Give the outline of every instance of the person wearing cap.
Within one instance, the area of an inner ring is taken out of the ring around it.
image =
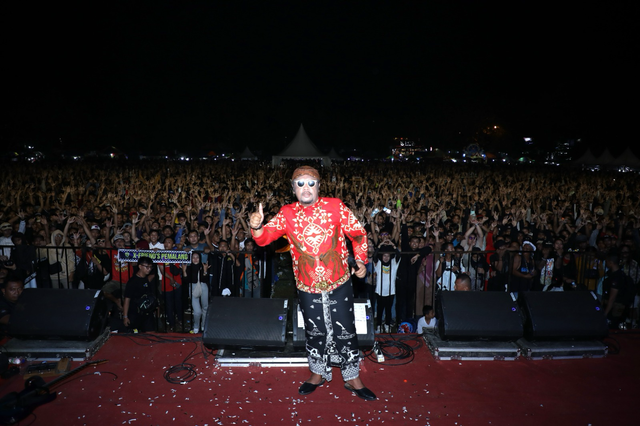
[[[0,247],[2,251],[1,254],[7,258],[11,257],[11,252],[12,250],[10,246],[13,246],[12,237],[11,239],[12,230],[12,226],[9,222],[5,222],[0,225]]]
[[[392,308],[396,292],[396,282],[398,271],[398,266],[402,259],[396,255],[396,248],[391,245],[383,245],[379,247],[378,259],[374,263],[374,274],[375,292],[377,296],[376,332],[391,333],[392,312]],[[385,323],[382,322],[384,312]]]
[[[537,273],[535,262],[533,258],[533,254],[536,249],[535,245],[531,242],[525,239],[522,244],[522,253],[520,254],[514,253],[513,264],[513,275],[510,284],[510,291],[513,292],[530,291],[533,286],[533,281],[534,277]]]
[[[97,224],[93,224],[90,228],[90,236],[93,237],[94,240],[97,240],[101,235],[101,227]]]
[[[154,330],[154,307],[155,303],[151,302],[155,299],[154,273],[156,266],[150,258],[142,255],[138,260],[138,271],[128,281],[124,291],[123,321],[124,326],[144,332]],[[144,300],[149,301],[147,306],[142,304]]]
[[[250,217],[250,227],[256,244],[264,246],[285,235],[289,241],[295,279],[306,330],[306,345],[311,377],[298,388],[301,395],[310,394],[327,381],[332,381],[332,365],[340,366],[345,388],[364,400],[376,400],[375,394],[364,386],[360,377],[359,361],[359,349],[355,326],[351,273],[360,278],[365,278],[368,248],[366,231],[349,208],[339,199],[319,196],[320,175],[314,167],[302,166],[294,171],[291,182],[292,190],[298,201],[282,207],[275,217],[265,224],[262,203]],[[347,237],[351,240],[355,259],[354,266],[350,267],[348,262],[349,254],[346,243]]]

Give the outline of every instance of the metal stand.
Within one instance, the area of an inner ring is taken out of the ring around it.
[[[446,341],[441,339],[437,333],[428,332],[422,335],[426,344],[435,359],[443,361],[447,360],[464,361],[492,361],[515,360],[520,354],[520,348],[513,342],[485,341]]]
[[[250,367],[254,366],[261,367],[308,367],[308,362],[306,354],[268,352],[247,351],[226,349],[222,349],[218,351],[219,358],[217,360],[220,366],[225,367]]]
[[[608,346],[600,341],[529,341],[525,339],[520,339],[516,342],[521,349],[524,357],[531,360],[554,359],[570,359],[593,358],[604,358],[608,352]]]
[[[62,358],[70,358],[74,361],[86,361],[92,358],[95,354],[104,344],[110,336],[110,329],[107,327],[102,334],[92,341],[45,340],[22,340],[14,338],[8,341],[1,350],[9,357],[24,358],[28,361],[56,361]]]

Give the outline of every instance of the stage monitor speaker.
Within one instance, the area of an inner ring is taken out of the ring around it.
[[[490,340],[513,341],[523,337],[523,319],[515,297],[512,293],[496,292],[442,291],[438,300],[437,307],[440,337],[446,340]]]
[[[10,318],[7,334],[15,338],[26,340],[54,339],[59,340],[94,340],[104,331],[107,321],[107,306],[101,291],[97,290],[48,289],[43,288],[39,289],[24,289],[17,301]]]
[[[358,342],[360,349],[368,349],[372,348],[375,340],[374,333],[374,320],[371,303],[368,299],[354,299],[354,312]],[[293,344],[294,348],[304,348],[306,339],[305,334],[304,320],[297,299],[294,304],[293,333]]]
[[[245,348],[249,349],[266,348],[284,348],[285,344],[288,303],[288,299],[262,299],[226,297],[214,297],[209,304],[206,321],[206,326],[203,336],[203,343],[209,347],[222,348]]]
[[[601,305],[594,293],[585,291],[571,291],[569,292],[523,292],[520,301],[522,308],[526,315],[525,328],[525,338],[532,340],[593,340],[605,338],[608,334],[608,324]]]

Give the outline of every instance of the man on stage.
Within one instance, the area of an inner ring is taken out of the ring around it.
[[[299,202],[283,206],[275,217],[265,225],[262,203],[257,211],[250,216],[250,225],[255,242],[260,246],[264,246],[284,235],[289,239],[297,288],[306,331],[306,346],[311,376],[298,390],[301,395],[310,394],[327,380],[332,381],[332,366],[340,366],[345,388],[366,400],[376,400],[376,395],[364,386],[359,376],[359,350],[355,326],[351,272],[361,279],[366,275],[367,249],[366,232],[351,211],[339,199],[319,197],[320,176],[317,170],[308,166],[302,166],[294,171],[292,178],[292,188]],[[350,272],[347,260],[349,255],[346,244],[345,235],[352,241],[356,267]]]

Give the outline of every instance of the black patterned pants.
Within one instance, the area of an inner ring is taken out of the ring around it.
[[[306,348],[311,372],[320,375],[328,381],[332,381],[332,367],[340,367],[344,382],[359,377],[359,349],[355,327],[355,321],[353,303],[353,294],[352,281],[348,281],[333,291],[317,294],[298,291],[300,306],[305,323],[306,339]]]

